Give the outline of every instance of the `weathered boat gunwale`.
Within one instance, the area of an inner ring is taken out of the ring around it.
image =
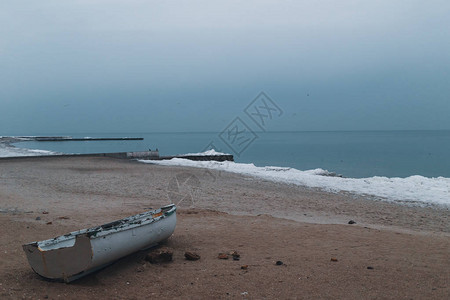
[[[101,225],[72,232],[46,240],[33,242],[29,243],[29,245],[35,244],[37,246],[43,251],[54,249],[59,249],[64,247],[53,248],[52,245],[64,243],[64,242],[75,241],[77,236],[86,234],[89,237],[101,237],[115,233],[120,230],[130,230],[134,228],[151,224],[171,215],[175,212],[176,208],[164,211],[165,208],[173,207],[169,205],[156,210],[149,211],[125,218]],[[105,225],[110,224],[120,222],[115,226],[105,228]],[[163,213],[159,216],[155,217],[152,216],[161,213]],[[145,219],[144,222],[138,222],[142,219]]]

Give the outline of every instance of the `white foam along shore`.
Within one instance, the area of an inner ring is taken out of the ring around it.
[[[16,157],[37,156],[43,156],[54,155],[58,153],[56,153],[51,151],[35,149],[29,149],[12,147],[8,146],[4,146],[0,145],[0,158],[5,157]]]
[[[0,158],[5,157],[15,157],[38,156],[45,156],[58,154],[58,153],[46,150],[34,149],[18,148],[10,145],[10,143],[31,140],[27,137],[0,137]]]
[[[248,175],[273,181],[322,189],[331,192],[349,192],[361,195],[370,195],[385,201],[397,202],[408,205],[417,205],[421,206],[436,205],[445,208],[450,208],[450,178],[439,177],[435,178],[429,178],[417,175],[404,178],[391,178],[378,176],[367,178],[345,178],[330,176],[332,173],[322,169],[318,169],[303,171],[292,168],[274,167],[257,167],[253,164],[238,163],[226,161],[222,162],[210,161],[194,161],[186,159],[174,158],[170,160],[140,160],[141,162],[168,166],[182,166],[204,168]]]

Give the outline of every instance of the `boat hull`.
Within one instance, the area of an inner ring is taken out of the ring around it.
[[[69,282],[105,267],[120,258],[140,250],[154,246],[170,237],[175,230],[176,222],[176,205],[170,205],[160,209],[151,211],[99,226],[74,232],[48,240],[30,243],[22,246],[33,270],[38,274],[47,279]]]

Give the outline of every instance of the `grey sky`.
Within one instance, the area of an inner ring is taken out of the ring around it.
[[[450,129],[450,2],[443,1],[97,1],[1,1],[0,9],[0,135],[77,132],[220,131],[262,90],[272,97],[285,112],[282,118],[272,123],[269,130],[439,129]]]

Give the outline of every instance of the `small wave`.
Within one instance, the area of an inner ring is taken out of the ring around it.
[[[17,157],[38,156],[45,156],[54,155],[58,154],[58,153],[50,151],[37,149],[29,149],[12,147],[8,146],[0,145],[0,158],[5,157]]]

